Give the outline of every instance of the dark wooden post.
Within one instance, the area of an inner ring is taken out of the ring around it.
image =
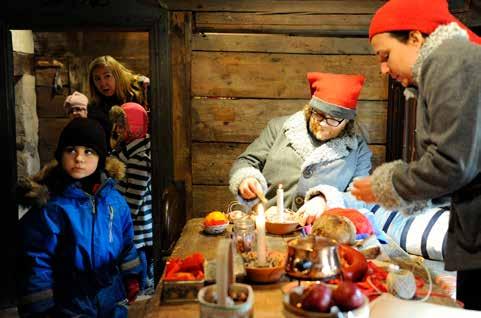
[[[0,296],[0,307],[5,307],[14,305],[15,301],[15,261],[18,214],[17,206],[15,200],[14,192],[17,176],[16,153],[15,103],[13,72],[12,43],[11,34],[5,21],[0,20],[0,82],[4,83],[0,87],[0,140],[2,140],[2,154],[0,157],[1,180],[0,185],[2,212],[2,222],[0,222],[0,236],[2,256],[4,266],[1,272],[0,281],[2,285]]]

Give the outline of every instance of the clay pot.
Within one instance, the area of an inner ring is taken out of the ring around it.
[[[285,272],[285,254],[278,252],[272,251],[269,253],[270,257],[274,257],[282,259],[281,263],[275,267],[255,267],[249,266],[245,268],[247,277],[250,281],[254,282],[263,283],[274,283],[279,281],[282,276]]]
[[[298,226],[299,226],[298,222],[291,222],[287,223],[285,222],[281,223],[277,223],[271,222],[266,221],[265,225],[266,227],[266,232],[277,235],[283,235],[291,233],[297,230]]]

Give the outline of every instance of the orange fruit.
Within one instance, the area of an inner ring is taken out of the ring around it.
[[[204,220],[204,224],[208,226],[215,225],[223,224],[229,221],[228,220],[227,216],[222,212],[218,211],[213,211],[208,214],[207,215]]]

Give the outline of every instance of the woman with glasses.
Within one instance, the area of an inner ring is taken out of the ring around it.
[[[347,190],[355,178],[368,175],[371,168],[371,153],[364,138],[354,131],[357,99],[364,83],[364,76],[355,75],[317,73],[307,73],[312,98],[303,110],[292,115],[273,119],[254,142],[235,161],[230,173],[230,190],[242,204],[251,207],[259,201],[256,193],[262,192],[269,201],[268,206],[276,205],[276,190],[279,184],[283,185],[286,207],[295,211],[304,205],[304,196],[309,189],[320,184],[327,184],[335,187],[341,191]],[[312,199],[309,206],[302,208],[309,214],[314,214],[322,208],[315,205],[316,200]]]

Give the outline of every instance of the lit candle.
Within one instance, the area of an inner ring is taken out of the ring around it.
[[[265,225],[265,219],[264,208],[262,204],[258,204],[256,221],[257,235],[257,265],[261,267],[266,265],[266,252],[267,248],[266,248]]]
[[[277,204],[278,218],[280,223],[283,223],[284,221],[284,193],[282,184],[279,184],[276,195],[277,197]]]

